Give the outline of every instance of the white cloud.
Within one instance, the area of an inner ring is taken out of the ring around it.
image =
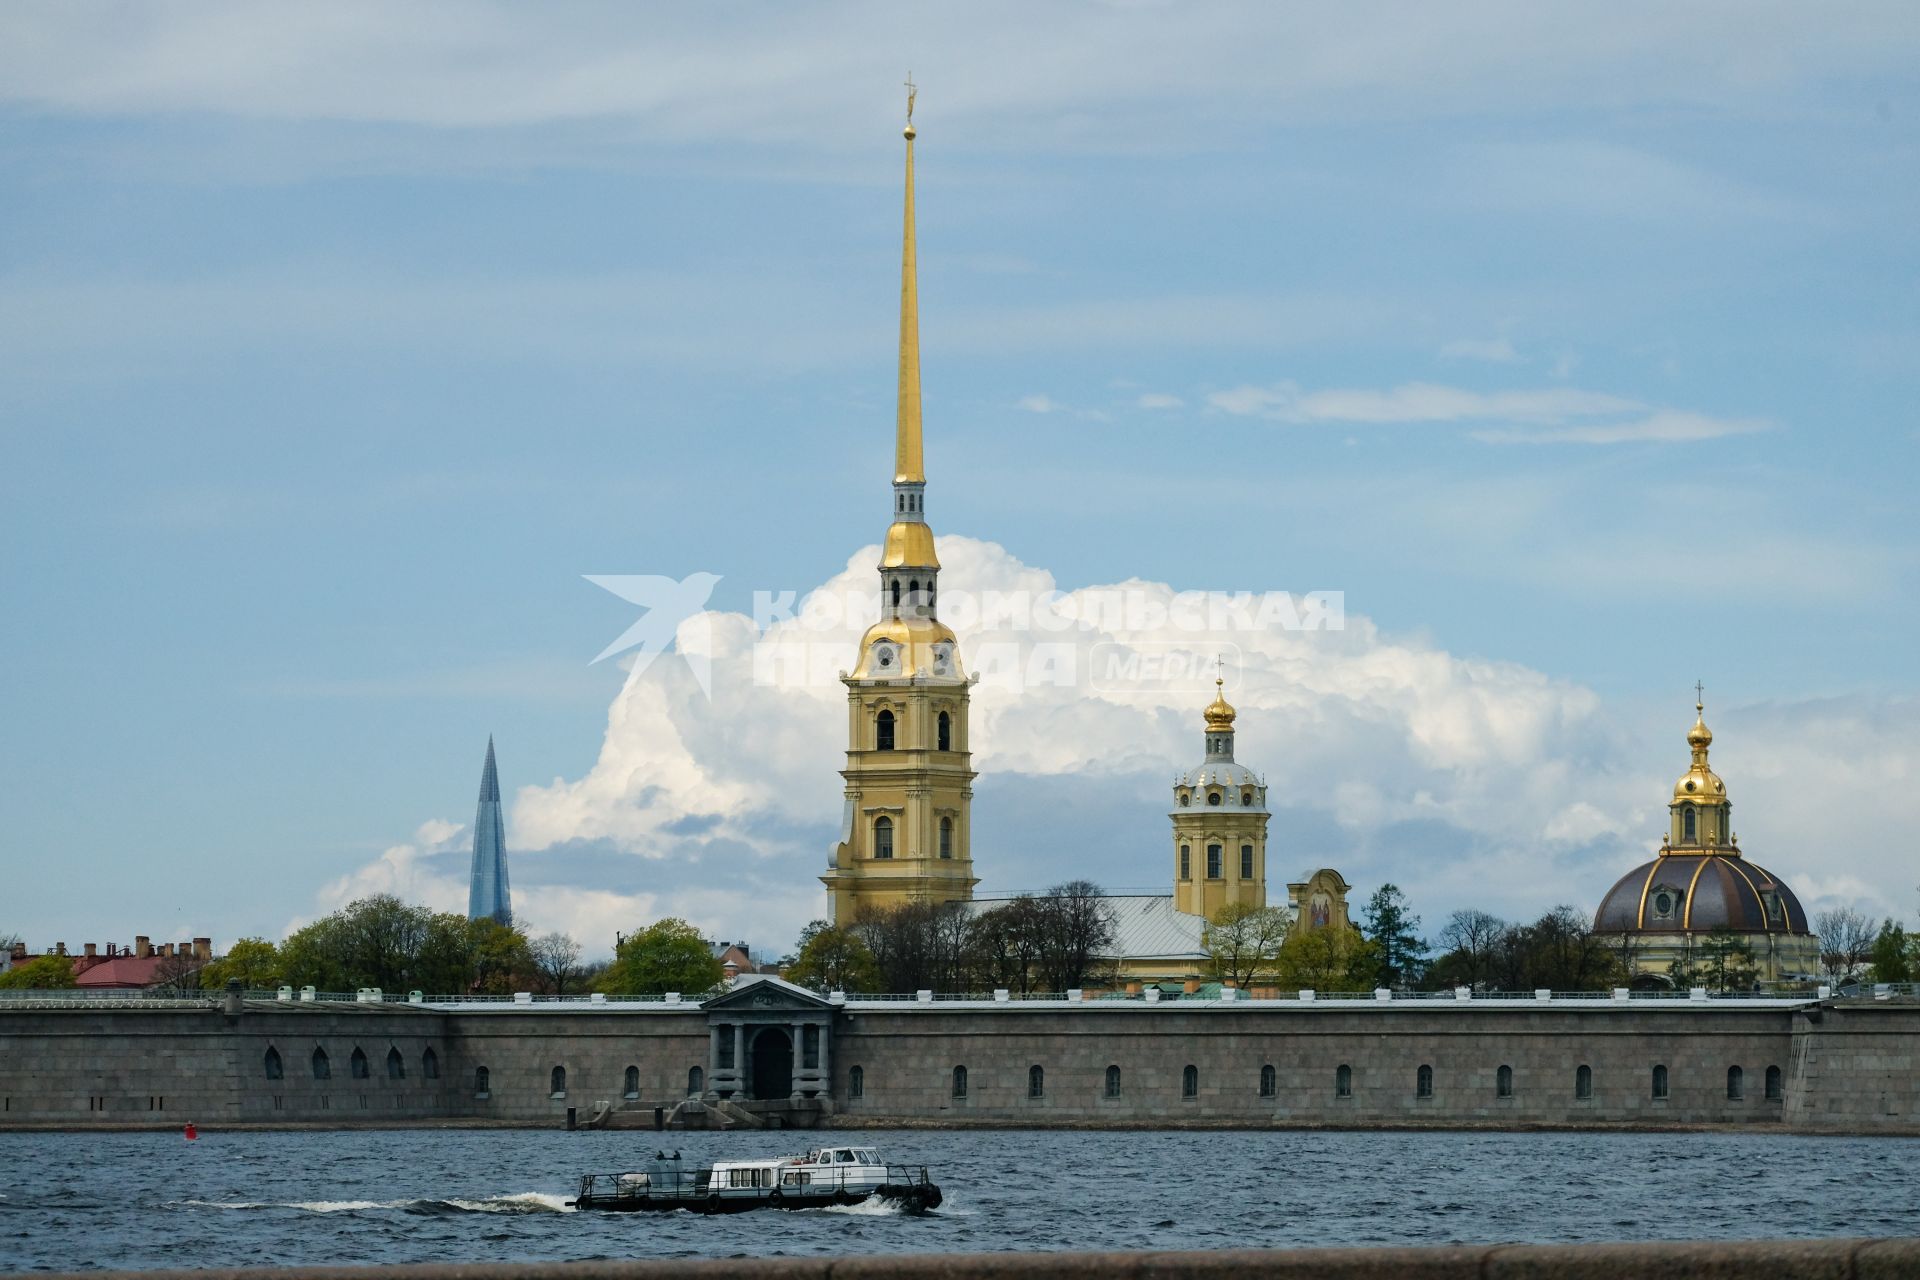
[[[1050,397],[1044,394],[1031,394],[1021,398],[1017,403],[1018,407],[1026,411],[1038,414],[1045,414],[1054,412],[1062,407]]]
[[[1147,410],[1169,410],[1184,407],[1184,401],[1177,396],[1161,393],[1143,393],[1136,399],[1136,407]]]
[[[1670,443],[1707,440],[1768,430],[1773,424],[1761,419],[1725,419],[1672,410],[1660,410],[1632,420],[1605,424],[1525,429],[1482,429],[1470,433],[1474,439],[1489,443],[1518,444],[1549,444],[1560,443],[1601,445],[1638,442]]]
[[[1472,360],[1493,363],[1514,363],[1521,359],[1510,341],[1505,338],[1491,339],[1462,339],[1449,342],[1441,347],[1440,354],[1443,359],[1456,360]]]
[[[1313,865],[1339,865],[1362,888],[1391,878],[1408,890],[1433,929],[1451,909],[1470,904],[1521,917],[1563,900],[1590,908],[1615,878],[1647,855],[1664,824],[1667,789],[1685,764],[1686,707],[1624,732],[1593,691],[1513,663],[1460,658],[1418,640],[1390,637],[1357,615],[1341,631],[1183,630],[1160,618],[1113,618],[1090,630],[1009,632],[968,618],[961,593],[1046,596],[1060,618],[1095,617],[1116,588],[1059,589],[1051,575],[991,543],[950,536],[939,541],[952,617],[974,671],[973,740],[982,807],[1020,778],[1055,787],[1103,782],[1123,810],[1124,839],[1088,841],[1061,815],[1057,830],[1021,827],[1080,869],[1114,885],[1161,880],[1168,777],[1195,759],[1211,654],[1228,653],[1243,761],[1266,773],[1275,810],[1273,883]],[[714,674],[710,703],[681,662],[659,661],[612,702],[599,759],[583,776],[520,789],[508,818],[519,916],[538,929],[565,928],[602,950],[612,934],[666,914],[684,915],[709,933],[779,950],[825,903],[818,881],[838,819],[846,702],[835,672],[849,666],[868,617],[839,603],[870,590],[875,547],[863,549],[792,618],[759,633],[744,615],[714,612],[680,640],[703,645]],[[1920,813],[1920,717],[1910,708],[1825,704],[1716,714],[1717,750],[1752,855],[1815,898],[1825,893],[1896,913],[1909,908],[1911,869],[1885,832],[1911,829]],[[465,894],[457,869],[430,876],[420,864],[428,852],[457,847],[460,827],[435,822],[321,895],[329,907],[366,892],[395,891],[455,910]],[[1044,646],[1065,642],[1070,670],[1086,672],[1096,654],[1193,656],[1204,673],[1193,679],[1022,684]],[[975,847],[976,870],[989,884],[1025,883],[1030,851],[1000,843]],[[1153,612],[1176,605],[1168,584],[1121,583]],[[581,847],[600,851],[587,871],[556,872]],[[993,830],[997,815],[976,811],[976,828]]]

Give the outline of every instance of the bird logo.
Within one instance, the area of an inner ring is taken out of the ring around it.
[[[595,657],[589,665],[634,650],[628,684],[646,670],[655,658],[673,646],[682,625],[692,621],[703,627],[707,602],[722,576],[706,572],[696,572],[678,580],[662,575],[582,575],[590,582],[644,610],[641,616]],[[678,650],[692,671],[703,693],[711,697],[710,659],[705,644]]]

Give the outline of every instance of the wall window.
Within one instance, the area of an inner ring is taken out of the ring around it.
[[[281,1080],[284,1074],[282,1059],[276,1048],[270,1046],[266,1051],[264,1058],[264,1069],[265,1077],[270,1080]]]
[[[894,855],[893,830],[892,820],[887,815],[881,815],[873,821],[873,858],[878,859],[892,859]]]
[[[697,1065],[689,1069],[687,1080],[687,1096],[692,1097],[698,1097],[704,1090],[704,1069]]]
[[[1184,791],[1178,794],[1178,803],[1179,807],[1189,807],[1190,803],[1190,795]]]
[[[1726,1097],[1730,1100],[1742,1100],[1744,1096],[1744,1074],[1742,1068],[1738,1066],[1730,1066],[1727,1071],[1726,1080]]]
[[[1352,1098],[1352,1072],[1349,1065],[1343,1064],[1337,1067],[1335,1075],[1335,1084],[1336,1098]]]
[[[488,1068],[484,1066],[477,1066],[474,1071],[474,1091],[476,1096],[484,1098],[490,1094],[490,1073]]]
[[[1589,1065],[1581,1065],[1576,1069],[1575,1094],[1577,1100],[1591,1100],[1593,1096],[1592,1071]]]
[[[1433,1071],[1431,1065],[1423,1064],[1418,1067],[1416,1075],[1416,1098],[1431,1099],[1434,1095]]]
[[[557,1065],[552,1068],[550,1075],[550,1095],[555,1098],[564,1098],[567,1090],[567,1072],[563,1065]]]
[[[952,751],[951,736],[951,716],[947,711],[942,711],[937,715],[936,728],[936,742],[937,750],[944,751]]]
[[[1190,854],[1190,845],[1182,844],[1179,848],[1179,874],[1181,880],[1191,880]]]
[[[424,1079],[440,1079],[440,1068],[437,1054],[433,1048],[429,1047],[423,1051],[422,1062],[422,1073]]]
[[[1668,1080],[1668,1071],[1666,1065],[1656,1065],[1652,1068],[1651,1083],[1651,1097],[1657,1100],[1665,1100],[1669,1097]]]
[[[1513,1070],[1509,1065],[1502,1065],[1497,1069],[1496,1078],[1496,1096],[1500,1098],[1510,1098],[1514,1096]]]
[[[1252,845],[1246,844],[1240,847],[1240,879],[1245,880],[1250,880],[1254,878],[1254,849]]]
[[[317,1080],[323,1080],[330,1079],[330,1060],[323,1047],[316,1046],[311,1057],[311,1066],[313,1078]]]
[[[850,1068],[848,1080],[848,1097],[853,1098],[859,1098],[864,1096],[864,1072],[861,1066],[856,1065]]]
[[[1765,1099],[1770,1100],[1779,1100],[1783,1099],[1782,1076],[1781,1069],[1777,1066],[1769,1066],[1766,1070],[1764,1079]]]
[[[356,1046],[353,1051],[350,1061],[350,1074],[353,1079],[366,1079],[370,1077],[370,1072],[368,1060],[362,1049]]]
[[[397,1080],[406,1078],[404,1060],[397,1047],[391,1047],[386,1059],[386,1073],[388,1078]]]
[[[1030,1066],[1028,1074],[1028,1098],[1033,1099],[1039,1099],[1044,1097],[1044,1072],[1043,1067],[1037,1064]]]
[[[1259,1078],[1259,1096],[1263,1098],[1274,1098],[1277,1093],[1277,1075],[1275,1069],[1270,1063],[1261,1067]]]
[[[1190,1099],[1198,1097],[1198,1074],[1196,1066],[1190,1064],[1184,1067],[1182,1075],[1182,1097]]]
[[[638,1065],[630,1065],[625,1069],[623,1084],[623,1096],[627,1099],[638,1099],[640,1090]]]
[[[1252,791],[1248,790],[1241,793],[1241,806],[1251,808],[1254,803],[1254,795]]]
[[[882,709],[875,718],[875,749],[882,751],[891,751],[895,749],[895,719],[892,711]]]
[[[901,603],[901,584],[897,579],[892,581],[890,585],[891,593],[891,601],[893,608],[898,609]]]
[[[952,1069],[951,1078],[951,1096],[956,1099],[963,1099],[967,1097],[968,1081],[967,1068],[963,1065],[957,1065]]]
[[[954,826],[952,817],[942,817],[939,824],[938,839],[938,847],[939,857],[943,859],[951,859],[953,855],[953,832]]]
[[[1217,791],[1209,791],[1207,801],[1210,806],[1219,806],[1222,802],[1222,793]]]
[[[1696,812],[1692,806],[1688,806],[1683,809],[1683,840],[1688,843],[1694,843],[1697,839]]]
[[[1121,1094],[1121,1069],[1116,1065],[1109,1065],[1106,1069],[1105,1075],[1104,1096],[1108,1098],[1119,1098]]]
[[[1212,879],[1222,879],[1222,846],[1218,844],[1208,844],[1207,849],[1207,878]]]

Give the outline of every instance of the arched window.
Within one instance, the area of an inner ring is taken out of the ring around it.
[[[943,859],[951,859],[953,855],[953,818],[943,816],[940,820],[938,835],[938,845],[939,857]]]
[[[362,1049],[356,1045],[353,1051],[350,1061],[350,1074],[353,1079],[366,1079],[370,1077],[370,1072],[368,1060]]]
[[[1249,790],[1241,793],[1241,803],[1243,807],[1252,807],[1254,803],[1254,799],[1253,792]]]
[[[264,1069],[265,1077],[270,1080],[279,1080],[283,1078],[283,1065],[281,1057],[276,1048],[269,1046],[264,1056]]]
[[[552,1068],[550,1075],[550,1093],[555,1098],[564,1098],[567,1088],[567,1073],[565,1067],[561,1065],[557,1065]]]
[[[1044,1097],[1044,1069],[1038,1064],[1030,1066],[1028,1074],[1028,1098],[1037,1099]]]
[[[1744,1074],[1742,1068],[1738,1066],[1730,1066],[1727,1071],[1726,1082],[1726,1097],[1730,1100],[1742,1100],[1744,1096]]]
[[[1352,1097],[1352,1071],[1349,1065],[1343,1064],[1336,1067],[1335,1082],[1336,1098],[1347,1098]]]
[[[1430,1065],[1423,1064],[1417,1068],[1416,1079],[1416,1098],[1430,1099],[1434,1096],[1433,1087],[1433,1071]]]
[[[1117,1098],[1121,1096],[1121,1068],[1116,1065],[1109,1065],[1106,1069],[1104,1091],[1106,1098]]]
[[[311,1057],[311,1066],[313,1078],[317,1080],[323,1080],[330,1079],[330,1060],[324,1048],[316,1046]]]
[[[1222,879],[1222,846],[1218,844],[1208,844],[1207,849],[1207,879]]]
[[[1184,1067],[1182,1075],[1182,1098],[1198,1098],[1198,1074],[1196,1066],[1190,1064]]]
[[[895,717],[891,711],[883,709],[877,715],[875,721],[875,749],[883,751],[891,751],[895,749]]]
[[[423,1051],[422,1062],[422,1077],[428,1079],[438,1079],[440,1075],[440,1069],[437,1054],[433,1048],[429,1047]]]
[[[1178,803],[1179,807],[1189,807],[1190,803],[1190,794],[1183,792],[1178,795]]]
[[[639,1080],[639,1073],[637,1065],[630,1065],[625,1069],[623,1085],[623,1096],[627,1099],[637,1099],[640,1091]]]
[[[1683,838],[1686,843],[1693,843],[1697,840],[1696,811],[1692,806],[1685,806],[1683,810]]]
[[[1764,1079],[1765,1099],[1770,1100],[1779,1100],[1783,1098],[1782,1077],[1781,1069],[1777,1066],[1768,1066],[1766,1070]]]
[[[1666,1065],[1656,1065],[1652,1068],[1651,1079],[1651,1095],[1653,1099],[1664,1100],[1668,1098],[1669,1092],[1668,1071]]]
[[[950,713],[942,711],[938,713],[936,721],[936,749],[940,751],[952,751],[952,742],[951,733],[952,721]]]
[[[1219,806],[1222,801],[1222,794],[1217,791],[1210,791],[1208,794],[1208,804],[1211,806]]]
[[[404,1079],[406,1075],[404,1060],[397,1047],[391,1047],[386,1059],[386,1071],[389,1079]]]
[[[864,1096],[864,1071],[861,1066],[855,1065],[849,1069],[848,1086],[848,1097],[853,1098],[859,1098]]]
[[[1502,1065],[1497,1069],[1496,1078],[1496,1096],[1500,1098],[1510,1098],[1514,1096],[1513,1072],[1511,1067],[1507,1065]]]
[[[967,1068],[963,1065],[957,1065],[952,1069],[951,1084],[951,1096],[956,1099],[963,1099],[967,1097],[968,1077]]]
[[[892,605],[895,609],[899,608],[901,601],[901,584],[897,579],[891,582],[891,599]]]
[[[873,858],[878,859],[890,859],[894,857],[893,826],[891,819],[884,814],[873,820]]]
[[[477,1097],[486,1097],[490,1092],[490,1073],[488,1068],[484,1066],[477,1066],[474,1071],[474,1091]]]
[[[687,1093],[689,1097],[698,1097],[704,1090],[704,1072],[702,1067],[695,1065],[689,1069],[687,1080]]]
[[[1190,846],[1183,843],[1179,848],[1180,880],[1191,880]]]
[[[1581,1065],[1576,1070],[1575,1092],[1577,1100],[1591,1100],[1593,1096],[1592,1071],[1589,1065]]]
[[[1274,1098],[1277,1093],[1277,1074],[1275,1069],[1270,1063],[1261,1067],[1259,1077],[1259,1096],[1263,1098]]]
[[[1254,849],[1252,845],[1246,844],[1240,847],[1240,878],[1244,880],[1250,880],[1254,878]]]

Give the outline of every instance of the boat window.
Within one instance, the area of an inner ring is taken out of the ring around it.
[[[855,1163],[854,1157],[852,1151],[842,1150],[834,1152],[834,1158],[837,1163]]]
[[[859,1163],[866,1165],[877,1165],[878,1161],[874,1152],[869,1150],[859,1152]]]

